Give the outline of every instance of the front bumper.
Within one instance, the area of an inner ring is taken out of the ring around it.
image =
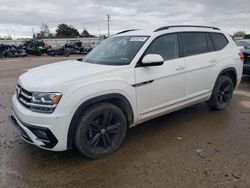
[[[51,131],[47,128],[34,126],[35,125],[30,125],[26,124],[23,122],[16,116],[15,116],[13,112],[13,115],[9,116],[9,118],[14,126],[16,127],[19,133],[23,139],[29,143],[31,143],[39,146],[44,148],[51,149],[58,143],[58,141]]]
[[[67,114],[60,112],[54,112],[51,114],[45,114],[34,112],[23,106],[17,99],[15,94],[12,99],[12,114],[10,117],[11,122],[17,129],[22,138],[29,143],[33,144],[41,148],[49,150],[58,151],[62,151],[67,150],[67,136],[69,124],[69,118]]]

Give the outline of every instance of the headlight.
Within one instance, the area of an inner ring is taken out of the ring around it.
[[[60,93],[47,93],[33,92],[32,95],[32,97],[30,105],[30,109],[33,111],[47,113],[52,113],[54,111],[62,96],[62,94]]]

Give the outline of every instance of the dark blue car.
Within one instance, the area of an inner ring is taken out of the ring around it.
[[[246,46],[242,49],[240,50],[243,52],[244,56],[244,63],[243,70],[243,74],[249,74],[250,76],[250,44]]]

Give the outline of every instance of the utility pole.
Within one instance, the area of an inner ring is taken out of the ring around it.
[[[110,35],[110,25],[109,27],[110,21],[110,15],[107,15],[107,19],[108,33],[108,38]]]
[[[34,28],[32,28],[32,37],[34,40],[35,33],[34,32]]]

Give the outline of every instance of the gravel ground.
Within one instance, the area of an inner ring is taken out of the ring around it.
[[[18,76],[29,69],[36,66],[66,59],[76,59],[80,56],[72,56],[68,58],[62,57],[32,57],[12,59],[0,59],[0,187],[97,187],[181,187],[200,188],[221,187],[225,188],[236,187],[244,188],[250,187],[250,83],[250,77],[245,76],[241,84],[235,92],[232,102],[228,109],[220,112],[210,110],[202,103],[147,122],[130,129],[123,145],[118,151],[104,158],[97,160],[91,160],[84,157],[76,150],[61,152],[53,152],[40,149],[23,141],[8,119],[11,109],[11,99]]]

